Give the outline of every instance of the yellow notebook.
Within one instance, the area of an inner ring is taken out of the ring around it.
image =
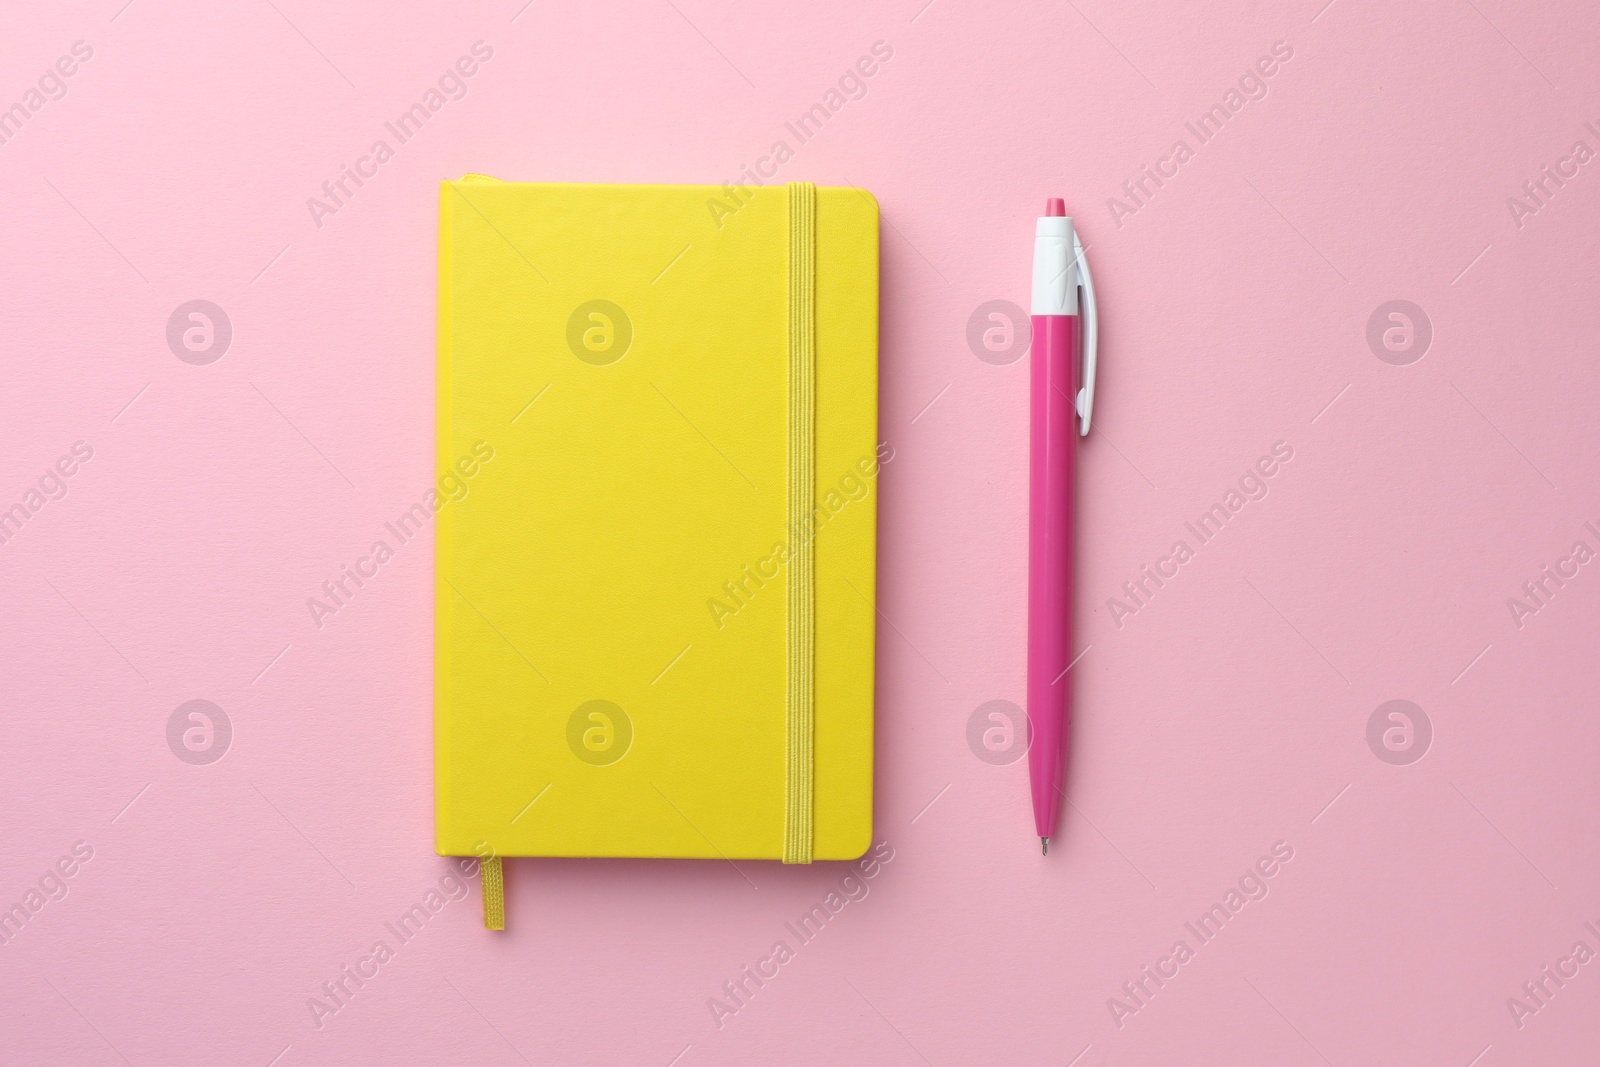
[[[441,185],[436,461],[452,488],[436,518],[435,681],[436,848],[440,855],[846,859],[862,855],[871,839],[876,496],[882,454],[877,437],[878,205],[858,188],[518,184],[474,177]]]

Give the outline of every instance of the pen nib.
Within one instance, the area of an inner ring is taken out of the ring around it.
[[[1048,837],[1041,837],[1042,849],[1042,855],[1047,855],[1048,851],[1049,839]]]

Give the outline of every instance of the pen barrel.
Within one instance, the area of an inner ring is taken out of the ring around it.
[[[1074,405],[1078,389],[1078,317],[1064,315],[1032,316],[1031,377],[1027,711],[1030,731],[1029,758],[1034,813],[1039,837],[1053,837],[1063,797],[1071,687],[1069,675],[1072,613],[1072,573],[1077,413]]]

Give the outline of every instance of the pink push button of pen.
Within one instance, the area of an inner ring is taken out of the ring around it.
[[[1093,403],[1097,341],[1097,319],[1093,283],[1071,219],[1066,217],[1063,199],[1052,198],[1036,224],[1032,290],[1028,673],[1027,708],[1030,731],[1029,764],[1034,816],[1044,855],[1056,827],[1063,796],[1071,689],[1068,671],[1070,663],[1076,438],[1088,432]]]

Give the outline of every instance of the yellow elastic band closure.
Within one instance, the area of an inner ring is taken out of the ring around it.
[[[505,924],[502,860],[498,855],[481,860],[480,866],[485,928],[491,930],[505,930]]]
[[[785,823],[783,847],[783,863],[811,863],[813,854],[814,729],[815,707],[814,665],[815,594],[814,585],[814,530],[811,525],[814,504],[816,199],[816,187],[810,183],[788,183],[788,370],[789,374],[788,523],[792,546],[788,575]]]

